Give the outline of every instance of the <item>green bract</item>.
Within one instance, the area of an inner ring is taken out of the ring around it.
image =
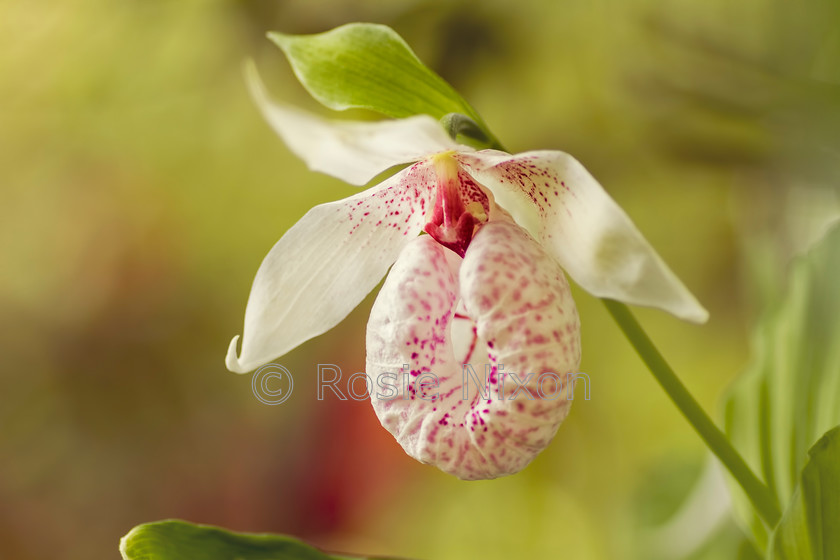
[[[808,451],[821,436],[840,423],[840,324],[840,300],[837,296],[837,279],[840,275],[840,227],[835,227],[808,253],[793,264],[786,294],[778,306],[761,321],[755,337],[753,363],[733,387],[726,403],[726,430],[733,443],[768,486],[785,511],[785,523],[791,523],[791,504],[809,496],[793,494],[801,477],[814,477],[802,473],[808,458]],[[760,549],[767,549],[770,531],[753,512],[740,489],[733,485],[736,510],[749,526]],[[840,517],[822,521],[840,527]],[[834,495],[835,503],[840,503],[840,497]],[[816,460],[812,452],[811,466]]]
[[[311,35],[289,35],[273,32],[268,35],[286,54],[298,79],[315,99],[335,111],[356,108],[369,109],[393,118],[402,118],[425,113],[439,120],[451,113],[463,114],[476,123],[493,145],[497,143],[477,112],[443,79],[423,64],[400,36],[387,26],[367,23],[352,23],[323,33]]]

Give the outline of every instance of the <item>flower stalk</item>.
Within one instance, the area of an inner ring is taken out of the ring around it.
[[[758,514],[770,528],[775,527],[781,516],[779,506],[768,487],[756,476],[722,431],[713,422],[679,379],[632,314],[626,305],[614,300],[604,299],[603,302],[614,319],[662,388],[710,449],[726,468],[742,488]]]

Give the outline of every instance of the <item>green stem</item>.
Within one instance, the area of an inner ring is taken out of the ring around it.
[[[625,304],[616,301],[604,299],[602,300],[617,323],[663,389],[711,450],[741,486],[757,512],[771,528],[775,527],[781,516],[778,505],[768,488],[759,480],[741,456],[734,448],[720,429],[716,426],[681,382],[629,310]]]

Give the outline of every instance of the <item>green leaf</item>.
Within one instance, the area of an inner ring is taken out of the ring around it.
[[[400,36],[388,26],[366,23],[354,23],[341,26],[327,32],[311,35],[290,35],[274,32],[268,35],[285,53],[298,79],[315,99],[333,110],[356,108],[369,109],[394,118],[403,118],[419,114],[427,114],[439,120],[451,113],[463,114],[476,123],[489,139],[495,140],[476,111],[443,79],[423,64]]]
[[[120,551],[124,560],[347,560],[358,557],[329,555],[311,546],[291,537],[281,535],[236,533],[212,526],[198,525],[178,520],[167,520],[137,526],[121,539]]]
[[[806,254],[793,262],[786,294],[758,325],[753,344],[753,362],[733,386],[725,404],[726,431],[735,446],[768,486],[783,507],[791,502],[799,476],[808,458],[808,450],[823,433],[840,423],[840,291],[837,286],[840,275],[840,228],[834,227]],[[740,519],[749,527],[756,543],[761,550],[766,550],[769,530],[752,511],[744,495],[733,485],[734,503]]]
[[[789,505],[773,535],[768,556],[769,560],[830,560],[840,558],[840,426],[828,432],[809,452],[809,460],[802,472],[798,486]]]

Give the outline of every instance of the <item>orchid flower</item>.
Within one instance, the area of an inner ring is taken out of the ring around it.
[[[411,164],[382,182],[351,197],[313,207],[273,247],[258,270],[247,305],[241,351],[237,355],[238,335],[230,344],[226,364],[231,371],[245,373],[284,354],[342,321],[393,267],[374,304],[368,324],[366,371],[369,376],[406,371],[410,380],[395,399],[371,398],[377,416],[410,456],[464,479],[492,478],[520,471],[549,443],[570,408],[568,393],[555,399],[540,398],[544,390],[531,375],[551,372],[560,376],[578,371],[580,356],[579,320],[564,271],[593,296],[660,308],[688,321],[705,322],[708,313],[668,268],[622,210],[578,161],[560,151],[534,151],[513,155],[495,150],[478,150],[456,143],[431,116],[373,122],[332,121],[271,101],[260,81],[253,79],[252,92],[268,122],[287,144],[312,170],[323,172],[355,185],[363,185],[394,165]],[[469,365],[481,376],[487,364],[486,399],[476,390],[465,400],[462,374]],[[434,395],[423,379],[425,374],[435,374]]]

